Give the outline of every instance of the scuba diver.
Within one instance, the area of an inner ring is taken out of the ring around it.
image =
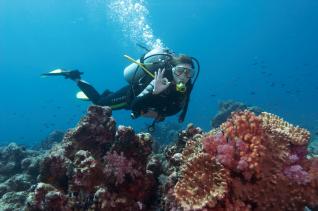
[[[141,116],[153,118],[153,123],[147,128],[151,133],[155,128],[155,123],[162,121],[168,116],[174,115],[181,111],[179,118],[180,124],[184,121],[187,111],[191,92],[200,71],[200,66],[197,59],[184,55],[178,55],[167,49],[156,48],[143,55],[137,61],[126,55],[124,56],[133,63],[124,69],[124,76],[129,85],[125,86],[117,91],[113,92],[106,90],[101,94],[90,84],[81,79],[82,72],[75,70],[68,71],[60,69],[54,70],[48,73],[41,74],[44,76],[63,76],[76,82],[81,91],[76,94],[77,98],[83,100],[88,100],[97,105],[104,106],[110,106],[113,110],[124,109],[131,110],[131,117],[135,119]],[[195,76],[194,81],[191,80]]]

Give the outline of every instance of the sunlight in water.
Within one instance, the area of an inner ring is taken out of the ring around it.
[[[109,16],[115,23],[119,23],[125,36],[127,36],[131,41],[135,43],[139,43],[144,45],[150,49],[158,47],[164,47],[162,41],[154,36],[153,31],[147,19],[149,12],[145,5],[145,1],[141,0],[111,0],[108,4]]]

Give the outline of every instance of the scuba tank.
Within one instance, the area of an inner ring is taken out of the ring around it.
[[[142,63],[149,71],[153,73],[155,71],[159,68],[161,68],[165,67],[168,58],[169,61],[171,58],[171,53],[168,49],[160,48],[155,48],[144,55],[139,59],[137,61],[138,63]],[[129,65],[124,69],[124,77],[126,81],[130,84],[133,84],[140,81],[140,80],[146,76],[147,76],[147,72],[145,72],[137,63],[133,63]]]
[[[172,63],[173,57],[176,55],[168,49],[162,48],[156,48],[143,55],[140,59],[136,60],[126,55],[124,55],[128,60],[133,63],[129,65],[124,69],[124,77],[131,86],[134,94],[136,96],[135,92],[140,92],[145,88],[144,86],[149,84],[154,77],[154,72],[160,69],[166,68],[164,69],[173,69]],[[190,57],[194,64],[195,62],[197,67],[197,72],[194,80],[191,85],[190,92],[194,85],[198,77],[200,70],[200,65],[197,59],[193,57]],[[185,93],[187,89],[186,84],[182,82],[176,84],[176,91],[183,93]]]

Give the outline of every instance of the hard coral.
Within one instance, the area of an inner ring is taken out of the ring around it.
[[[262,125],[265,130],[266,130],[267,134],[271,135],[282,140],[289,141],[291,144],[296,145],[307,145],[310,137],[310,134],[308,130],[293,125],[285,121],[281,118],[273,114],[265,112],[260,113],[260,117],[262,121]]]
[[[228,190],[228,186],[227,184],[228,178],[228,174],[227,170],[212,157],[208,154],[204,153],[200,153],[195,157],[188,161],[182,171],[182,178],[179,180],[174,189],[174,194],[177,200],[184,209],[199,209],[206,206],[209,207],[214,207],[217,203],[217,201],[223,199]]]

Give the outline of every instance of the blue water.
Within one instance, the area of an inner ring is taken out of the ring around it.
[[[158,38],[163,45],[181,53],[185,53],[200,59],[201,71],[193,92],[186,122],[193,122],[206,130],[210,128],[210,121],[217,111],[218,101],[232,99],[259,106],[265,110],[276,114],[295,124],[302,126],[314,131],[318,130],[318,111],[317,107],[318,91],[318,0],[269,0],[265,1],[245,0],[149,0],[123,0],[124,4],[134,4],[141,5],[143,10],[132,11],[128,16],[120,16],[122,8],[115,10],[109,7],[119,0],[71,0],[67,1],[57,0],[31,0],[27,1],[13,0],[0,0],[0,89],[1,93],[0,106],[0,143],[13,141],[26,144],[37,143],[53,130],[64,130],[74,127],[90,104],[76,100],[75,95],[78,89],[73,82],[59,78],[41,78],[39,74],[58,68],[79,69],[85,73],[83,78],[95,86],[100,91],[107,89],[115,90],[126,84],[123,75],[123,69],[130,63],[123,57],[125,53],[137,59],[144,51],[136,46],[136,42],[153,42]],[[128,111],[115,111],[114,116],[118,124],[130,125],[141,131],[145,124],[150,123],[149,119],[130,120]],[[142,24],[147,24],[154,37],[150,39],[144,39],[135,21],[135,17],[144,17]],[[167,121],[177,121],[174,117]]]

